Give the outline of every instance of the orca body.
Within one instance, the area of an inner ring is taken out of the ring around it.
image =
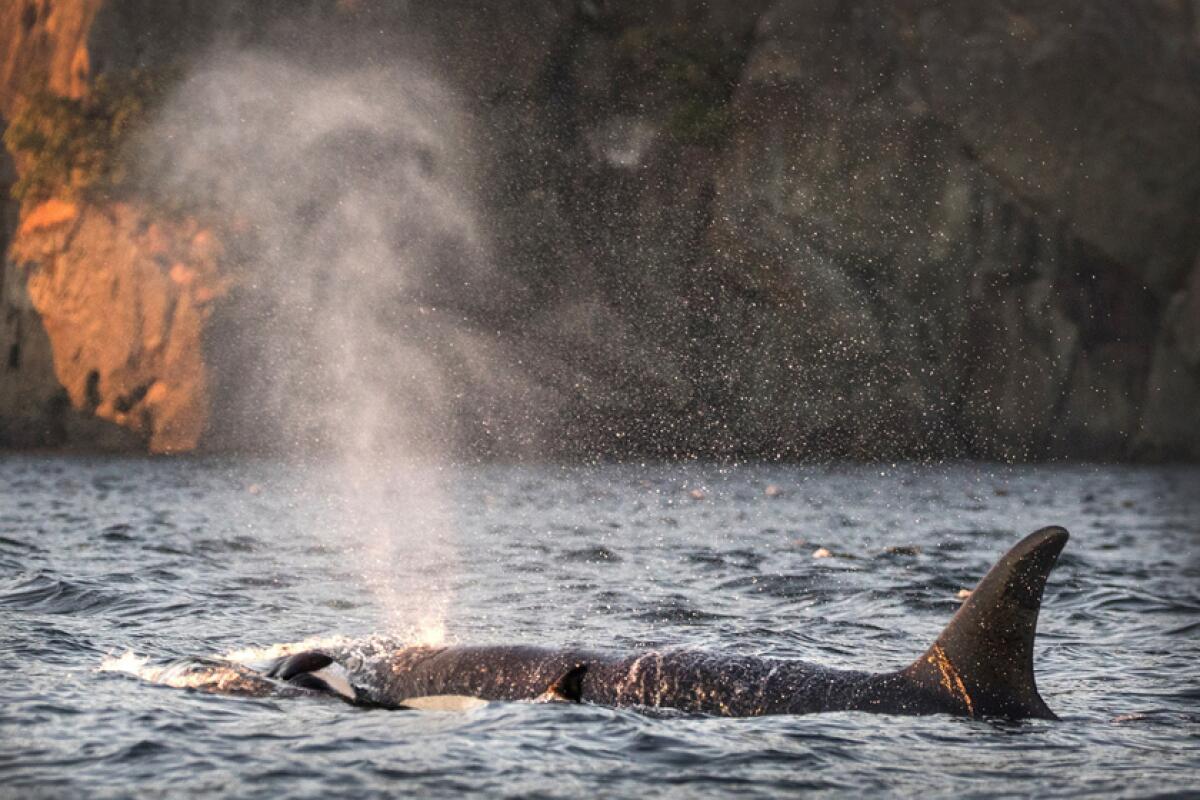
[[[1036,691],[1033,667],[1033,646],[1039,609],[1046,580],[1069,536],[1063,528],[1048,526],[1019,542],[987,573],[932,646],[911,664],[895,672],[877,673],[835,670],[795,660],[719,654],[683,650],[626,654],[520,646],[405,647],[370,665],[362,664],[345,672],[349,692],[327,684],[324,688],[357,705],[404,709],[409,698],[461,696],[500,701],[562,700],[606,705],[669,708],[691,713],[731,716],[857,711],[916,715],[941,713],[972,717],[1057,719]],[[272,666],[270,676],[307,688],[322,691],[320,671],[342,662],[353,663],[349,654],[332,651],[294,654]]]

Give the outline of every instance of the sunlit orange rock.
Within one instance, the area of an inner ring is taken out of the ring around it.
[[[172,281],[182,287],[190,286],[196,280],[196,272],[182,263],[176,262],[171,268],[169,275]]]
[[[56,199],[52,199],[38,205],[26,214],[22,220],[19,231],[21,235],[27,235],[44,229],[66,224],[75,220],[78,214],[78,207],[73,203]]]
[[[102,0],[73,0],[67,3],[56,0],[26,0],[22,2],[0,3],[0,114],[8,118],[29,86],[30,76],[38,76],[48,89],[64,96],[79,97],[86,93],[91,72],[91,57],[89,51],[89,38],[95,18],[102,5]]]
[[[213,236],[192,220],[147,223],[147,211],[121,202],[103,207],[50,201],[28,212],[11,247],[10,257],[25,273],[28,296],[41,318],[51,346],[55,374],[74,408],[144,435],[152,452],[188,451],[197,445],[208,421],[209,373],[204,360],[203,339],[212,301],[227,290],[217,266],[221,249]]]

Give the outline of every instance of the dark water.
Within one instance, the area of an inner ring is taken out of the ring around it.
[[[18,797],[232,794],[243,797],[456,795],[474,791],[493,796],[771,796],[801,792],[940,796],[1196,794],[1200,772],[1200,468],[950,466],[946,467],[480,467],[443,473],[457,556],[429,556],[420,546],[422,516],[394,520],[401,537],[393,562],[383,565],[412,614],[430,585],[442,586],[448,640],[481,643],[521,642],[615,648],[682,646],[800,658],[840,667],[895,669],[922,651],[957,608],[956,592],[973,583],[1016,539],[1044,524],[1064,524],[1074,535],[1046,589],[1037,656],[1040,689],[1064,721],[1015,723],[852,714],[742,719],[655,715],[590,706],[495,704],[466,713],[402,713],[361,710],[316,698],[240,698],[172,687],[99,666],[129,651],[143,670],[177,659],[335,634],[362,637],[381,631],[389,618],[360,576],[378,552],[335,533],[327,502],[303,470],[266,462],[5,457],[0,462],[0,795]]]

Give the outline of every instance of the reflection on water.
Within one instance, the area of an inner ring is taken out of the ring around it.
[[[446,520],[460,546],[445,565],[396,553],[387,593],[372,591],[368,543],[329,538],[340,503],[304,490],[322,482],[308,470],[264,461],[99,459],[5,456],[0,474],[0,794],[232,792],[242,796],[310,796],[323,793],[456,795],[469,789],[496,794],[772,795],[801,790],[938,794],[1187,792],[1199,767],[1200,689],[1200,470],[1194,468],[945,466],[936,468],[711,466],[475,467],[445,474]],[[611,649],[682,646],[806,659],[832,666],[882,670],[906,663],[930,642],[980,575],[1018,538],[1044,524],[1065,524],[1074,535],[1047,587],[1037,654],[1039,689],[1063,722],[1000,723],[848,714],[731,720],[564,705],[492,704],[460,714],[372,712],[318,699],[232,697],[166,688],[239,680],[240,668],[343,636],[370,648],[443,636],[450,642],[568,644]],[[445,586],[445,630],[423,632],[421,590],[433,581]],[[392,526],[419,542],[422,514]],[[232,666],[198,665],[195,656],[220,656]]]

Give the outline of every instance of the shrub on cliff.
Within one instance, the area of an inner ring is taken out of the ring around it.
[[[12,187],[12,194],[20,202],[36,202],[54,196],[74,197],[84,193],[107,195],[127,188],[129,169],[122,148],[129,137],[145,119],[148,111],[164,94],[174,77],[172,70],[137,70],[108,74],[97,79],[88,95],[82,99],[66,98],[43,88],[30,95],[5,132],[4,143],[18,158],[20,178]]]
[[[684,26],[655,27],[648,24],[627,28],[616,42],[616,52],[621,66],[633,81],[652,81],[662,85],[667,101],[666,130],[677,142],[713,146],[725,141],[731,121],[729,105],[745,56],[744,50],[709,36],[699,35]]]

